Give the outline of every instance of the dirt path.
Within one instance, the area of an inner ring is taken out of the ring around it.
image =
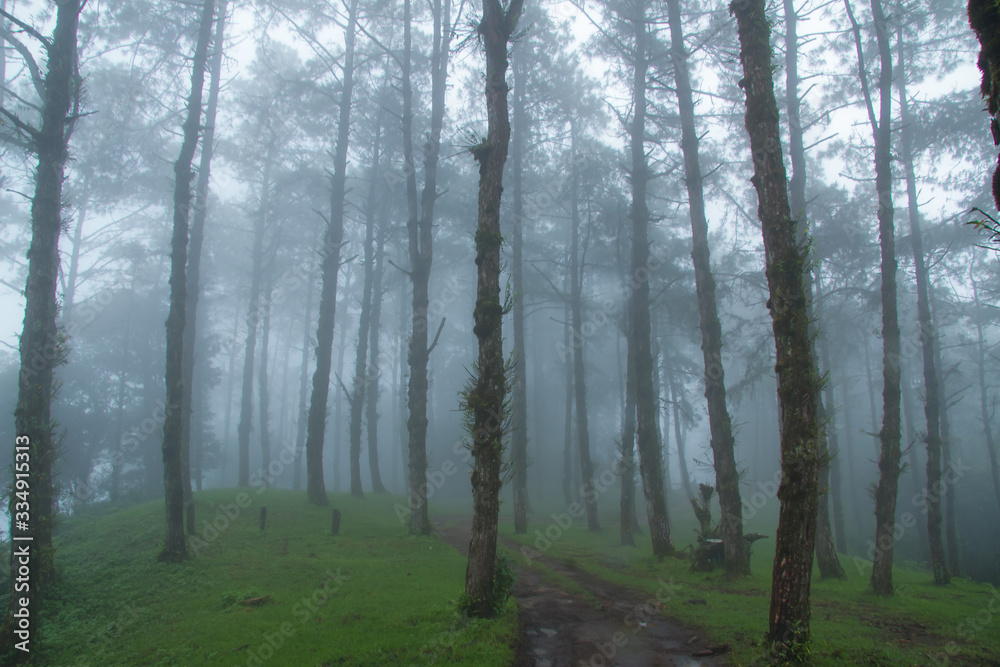
[[[725,647],[715,647],[699,637],[700,633],[663,617],[659,612],[660,607],[682,602],[669,584],[663,583],[655,594],[621,587],[542,555],[535,559],[576,584],[587,594],[567,591],[541,577],[537,569],[526,567],[523,558],[518,558],[518,579],[514,593],[520,607],[521,643],[515,667],[650,667],[712,665],[726,665]],[[435,522],[435,529],[440,538],[467,554],[470,522],[469,517],[439,517]],[[506,547],[519,552],[521,544],[500,540]]]

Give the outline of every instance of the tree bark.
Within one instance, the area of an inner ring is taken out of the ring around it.
[[[750,576],[749,547],[743,538],[742,505],[739,489],[739,477],[735,456],[735,440],[727,405],[722,350],[722,331],[718,313],[714,277],[711,270],[709,242],[695,115],[694,99],[688,69],[679,0],[668,0],[668,6],[671,37],[671,56],[674,70],[682,133],[681,147],[683,152],[692,231],[692,252],[701,329],[704,370],[705,396],[707,400],[716,484],[721,513],[720,526],[724,547],[727,576],[732,577]]]
[[[634,8],[635,13],[630,19],[634,37],[633,70],[633,117],[629,127],[630,143],[632,199],[631,215],[632,227],[631,273],[629,280],[631,291],[631,324],[628,350],[636,371],[636,438],[653,552],[657,557],[672,556],[675,552],[671,540],[669,519],[664,495],[660,445],[657,424],[657,403],[652,380],[653,366],[650,345],[649,278],[651,274],[648,229],[650,216],[646,200],[647,187],[650,177],[645,153],[646,101],[646,82],[649,63],[645,0],[640,0]]]
[[[366,426],[370,472],[373,493],[388,493],[383,483],[380,471],[378,437],[378,405],[380,374],[380,330],[381,308],[383,299],[384,245],[386,230],[386,223],[383,219],[378,225],[375,253],[375,269],[372,296],[369,335],[369,363],[367,379]]]
[[[372,160],[369,171],[369,186],[364,214],[365,228],[363,248],[364,258],[361,308],[359,319],[354,378],[351,395],[349,400],[350,410],[349,436],[350,440],[350,483],[352,496],[364,497],[362,484],[360,459],[362,422],[369,380],[366,365],[370,332],[370,323],[374,273],[374,249],[375,215],[379,169],[379,162],[381,158],[381,115],[377,115],[375,131],[372,148]],[[377,458],[373,469],[377,475]]]
[[[412,133],[413,99],[411,76],[411,8],[409,0],[404,4],[403,113],[403,140],[408,211],[407,226],[412,285],[412,327],[409,349],[410,380],[408,387],[408,421],[410,531],[414,534],[430,535],[426,476],[427,464],[426,443],[428,422],[427,409],[428,378],[427,367],[429,359],[428,332],[429,281],[433,257],[433,232],[434,208],[437,197],[437,173],[441,132],[443,124],[452,28],[450,22],[450,0],[434,0],[434,29],[431,61],[432,79],[430,132],[425,146],[424,187],[418,201]]]
[[[270,479],[268,471],[271,460],[270,449],[270,434],[269,417],[270,403],[268,370],[271,312],[272,288],[268,277],[269,284],[265,291],[261,324],[261,341],[260,370],[258,382],[260,439],[261,453],[261,481],[265,487],[270,486]],[[270,273],[270,267],[266,270]]]
[[[584,359],[584,347],[585,341],[582,331],[582,295],[583,267],[580,261],[579,240],[580,215],[578,202],[579,194],[578,171],[575,147],[576,138],[575,125],[571,124],[572,142],[571,191],[570,195],[571,223],[570,273],[571,285],[570,305],[572,321],[572,342],[575,412],[578,450],[580,459],[581,485],[587,516],[588,530],[599,531],[599,526],[593,468],[590,452],[588,414],[586,400],[586,379]]]
[[[827,435],[827,448],[829,461],[827,465],[830,479],[830,495],[832,515],[832,524],[835,549],[841,553],[847,553],[846,531],[843,510],[843,488],[841,480],[841,461],[834,405],[833,370],[830,364],[828,349],[828,344],[820,347],[823,367],[828,375],[823,387],[826,411],[824,428]],[[819,484],[824,483],[821,478]]]
[[[524,202],[522,185],[524,154],[527,142],[528,122],[525,106],[526,65],[523,61],[527,51],[520,51],[512,59],[513,91],[511,177],[513,201],[512,259],[511,270],[514,296],[513,311],[513,342],[514,374],[512,386],[512,402],[511,447],[512,451],[514,524],[516,534],[526,534],[528,506],[527,479],[528,458],[527,451],[527,404],[526,377],[527,371],[524,326],[523,231],[524,221]]]
[[[221,71],[228,0],[219,0],[215,25],[214,48],[210,65],[209,92],[205,115],[205,124],[198,173],[186,271],[186,311],[182,356],[182,377],[184,385],[182,412],[182,429],[181,434],[183,486],[185,505],[189,507],[185,513],[190,521],[186,527],[188,534],[195,534],[193,501],[191,483],[191,434],[193,390],[195,383],[195,353],[197,337],[197,316],[200,292],[200,269],[208,202],[208,192],[211,162],[214,149],[215,126],[221,82]]]
[[[871,4],[880,57],[879,114],[876,118],[865,71],[859,27],[854,19],[849,0],[844,2],[852,23],[858,56],[858,68],[875,142],[875,164],[881,258],[881,278],[883,361],[883,420],[880,436],[879,482],[875,494],[876,528],[874,558],[870,587],[873,592],[880,595],[893,594],[892,569],[895,519],[900,461],[900,337],[898,320],[895,252],[893,216],[891,163],[891,103],[892,67],[890,46],[880,0],[872,0]]]
[[[932,570],[936,584],[946,584],[950,579],[942,537],[941,494],[932,491],[941,484],[941,414],[939,369],[934,350],[937,340],[937,331],[931,315],[929,276],[922,241],[912,146],[912,123],[906,91],[906,76],[902,30],[897,28],[899,67],[898,88],[901,113],[900,160],[903,164],[906,183],[911,244],[914,260],[917,288],[917,304],[924,373],[925,397],[925,414],[927,426],[926,441],[928,457],[927,469],[928,513],[927,526]],[[886,33],[885,20],[876,16],[876,30]],[[888,51],[888,34],[882,37],[886,42],[884,49]],[[884,96],[889,91],[881,91]]]
[[[11,548],[9,583],[18,578],[19,559],[14,557],[15,545],[29,544],[30,561],[27,592],[11,584],[9,605],[0,635],[0,647],[14,653],[18,662],[29,656],[28,652],[15,650],[17,621],[12,614],[21,609],[20,598],[28,597],[27,611],[37,633],[41,595],[55,577],[54,551],[52,543],[53,515],[55,499],[52,477],[56,456],[51,417],[51,405],[54,388],[54,368],[65,361],[65,341],[57,328],[58,305],[56,300],[59,266],[58,242],[62,224],[64,168],[68,157],[67,117],[79,94],[80,81],[77,66],[77,31],[82,3],[76,0],[58,3],[55,31],[47,48],[48,68],[44,82],[45,98],[42,102],[41,127],[31,135],[38,160],[31,211],[31,242],[28,252],[28,274],[24,292],[26,304],[20,344],[20,365],[17,406],[14,413],[16,434],[13,458],[15,474],[27,470],[27,477],[16,476],[15,481],[26,480],[29,507],[18,506],[20,487],[15,483],[8,500]]]
[[[266,152],[261,186],[259,207],[254,220],[254,233],[249,304],[247,314],[247,327],[242,380],[240,420],[238,426],[239,459],[238,466],[238,486],[248,486],[250,482],[250,433],[252,426],[253,388],[254,365],[261,306],[260,302],[261,278],[263,263],[263,245],[269,206],[270,176],[273,142]]]
[[[350,114],[354,82],[356,29],[358,16],[358,0],[350,0],[345,34],[345,48],[342,70],[337,139],[334,151],[334,171],[331,177],[331,207],[322,254],[321,292],[317,330],[316,364],[309,410],[306,446],[308,503],[319,506],[328,506],[322,464],[330,379],[340,256],[343,237],[347,157],[351,118]]]
[[[509,44],[520,17],[523,0],[511,0],[505,12],[499,0],[484,0],[482,17],[477,27],[486,58],[485,87],[488,127],[486,140],[470,149],[479,166],[478,226],[475,237],[477,276],[477,295],[474,313],[474,332],[480,345],[473,383],[465,393],[463,406],[471,418],[473,514],[465,584],[466,612],[474,617],[492,617],[498,612],[501,601],[495,585],[495,568],[504,429],[506,418],[508,381],[506,377],[502,345],[502,316],[504,311],[500,290],[502,236],[500,226],[500,212],[503,171],[507,156],[510,136],[506,76]]]
[[[315,275],[315,269],[310,272],[306,288],[305,317],[304,315],[299,395],[299,403],[295,454],[294,459],[293,490],[301,490],[302,486],[301,471],[301,462],[306,440],[308,385],[310,358],[309,352],[310,346],[310,338],[309,334],[312,323],[312,309]]]
[[[621,544],[625,546],[635,546],[632,518],[636,511],[635,504],[635,373],[633,356],[626,353],[625,384],[621,444],[621,466],[620,529]],[[626,339],[630,338],[629,325],[631,318],[631,305],[627,309],[625,328]]]
[[[779,523],[776,535],[768,634],[768,641],[783,657],[793,656],[809,637],[809,598],[816,528],[819,446],[818,397],[820,384],[816,376],[809,327],[805,281],[807,257],[790,211],[780,138],[779,117],[774,94],[769,24],[763,0],[736,0],[729,6],[737,21],[744,78],[740,83],[746,95],[745,125],[749,135],[754,166],[753,184],[758,196],[770,297],[767,304],[771,314],[776,352],[777,391],[779,402],[782,479],[778,494],[780,502]]]
[[[565,364],[565,397],[563,459],[563,476],[562,485],[565,504],[568,508],[574,499],[573,486],[572,436],[573,418],[574,385],[573,370],[573,361],[567,356],[563,360]],[[571,327],[568,323],[564,328],[563,350],[569,350],[571,342]],[[570,322],[570,309],[567,303],[564,308],[564,322]]]
[[[182,361],[183,335],[185,327],[186,277],[188,226],[191,203],[192,160],[197,146],[200,127],[203,88],[208,48],[212,32],[214,0],[206,0],[203,6],[192,68],[192,83],[183,130],[184,136],[179,156],[174,165],[175,182],[170,284],[170,305],[166,328],[166,404],[162,447],[166,512],[166,541],[159,555],[159,561],[175,562],[187,558],[184,530],[184,502],[181,430],[181,412],[184,394]]]

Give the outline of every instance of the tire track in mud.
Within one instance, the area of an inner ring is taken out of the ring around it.
[[[655,594],[619,586],[567,565],[557,559],[540,555],[533,558],[585,590],[586,595],[566,590],[542,576],[537,569],[518,563],[518,578],[514,593],[519,605],[520,643],[514,667],[682,667],[727,665],[726,647],[713,646],[700,637],[700,633],[662,615],[659,610],[672,603],[679,603],[675,587],[662,580]],[[435,532],[442,540],[467,555],[471,519],[467,517],[438,517],[435,521]],[[500,537],[501,544],[517,552],[522,545]]]

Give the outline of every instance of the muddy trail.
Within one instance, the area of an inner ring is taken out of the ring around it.
[[[702,633],[663,616],[659,609],[683,602],[669,584],[663,582],[654,594],[616,585],[577,569],[559,560],[540,555],[533,559],[568,579],[585,592],[568,591],[541,576],[538,569],[526,566],[524,558],[517,558],[518,576],[514,594],[518,601],[521,638],[515,667],[651,667],[713,665],[730,664],[724,655],[727,648],[711,644],[703,638]],[[435,522],[435,533],[465,555],[468,551],[470,517],[439,517]],[[501,538],[501,545],[519,553],[521,545]]]

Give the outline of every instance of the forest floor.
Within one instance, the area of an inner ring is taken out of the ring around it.
[[[727,647],[710,645],[704,638],[704,633],[663,616],[660,612],[678,593],[666,583],[655,595],[606,581],[558,560],[540,554],[527,564],[517,555],[511,559],[518,565],[518,579],[513,592],[518,604],[521,639],[516,667],[568,667],[572,666],[643,667],[691,666],[728,664],[728,660],[714,656],[727,652]],[[467,556],[471,521],[468,516],[437,517],[434,531],[446,542]],[[518,554],[521,545],[501,536],[501,543],[510,552]]]

